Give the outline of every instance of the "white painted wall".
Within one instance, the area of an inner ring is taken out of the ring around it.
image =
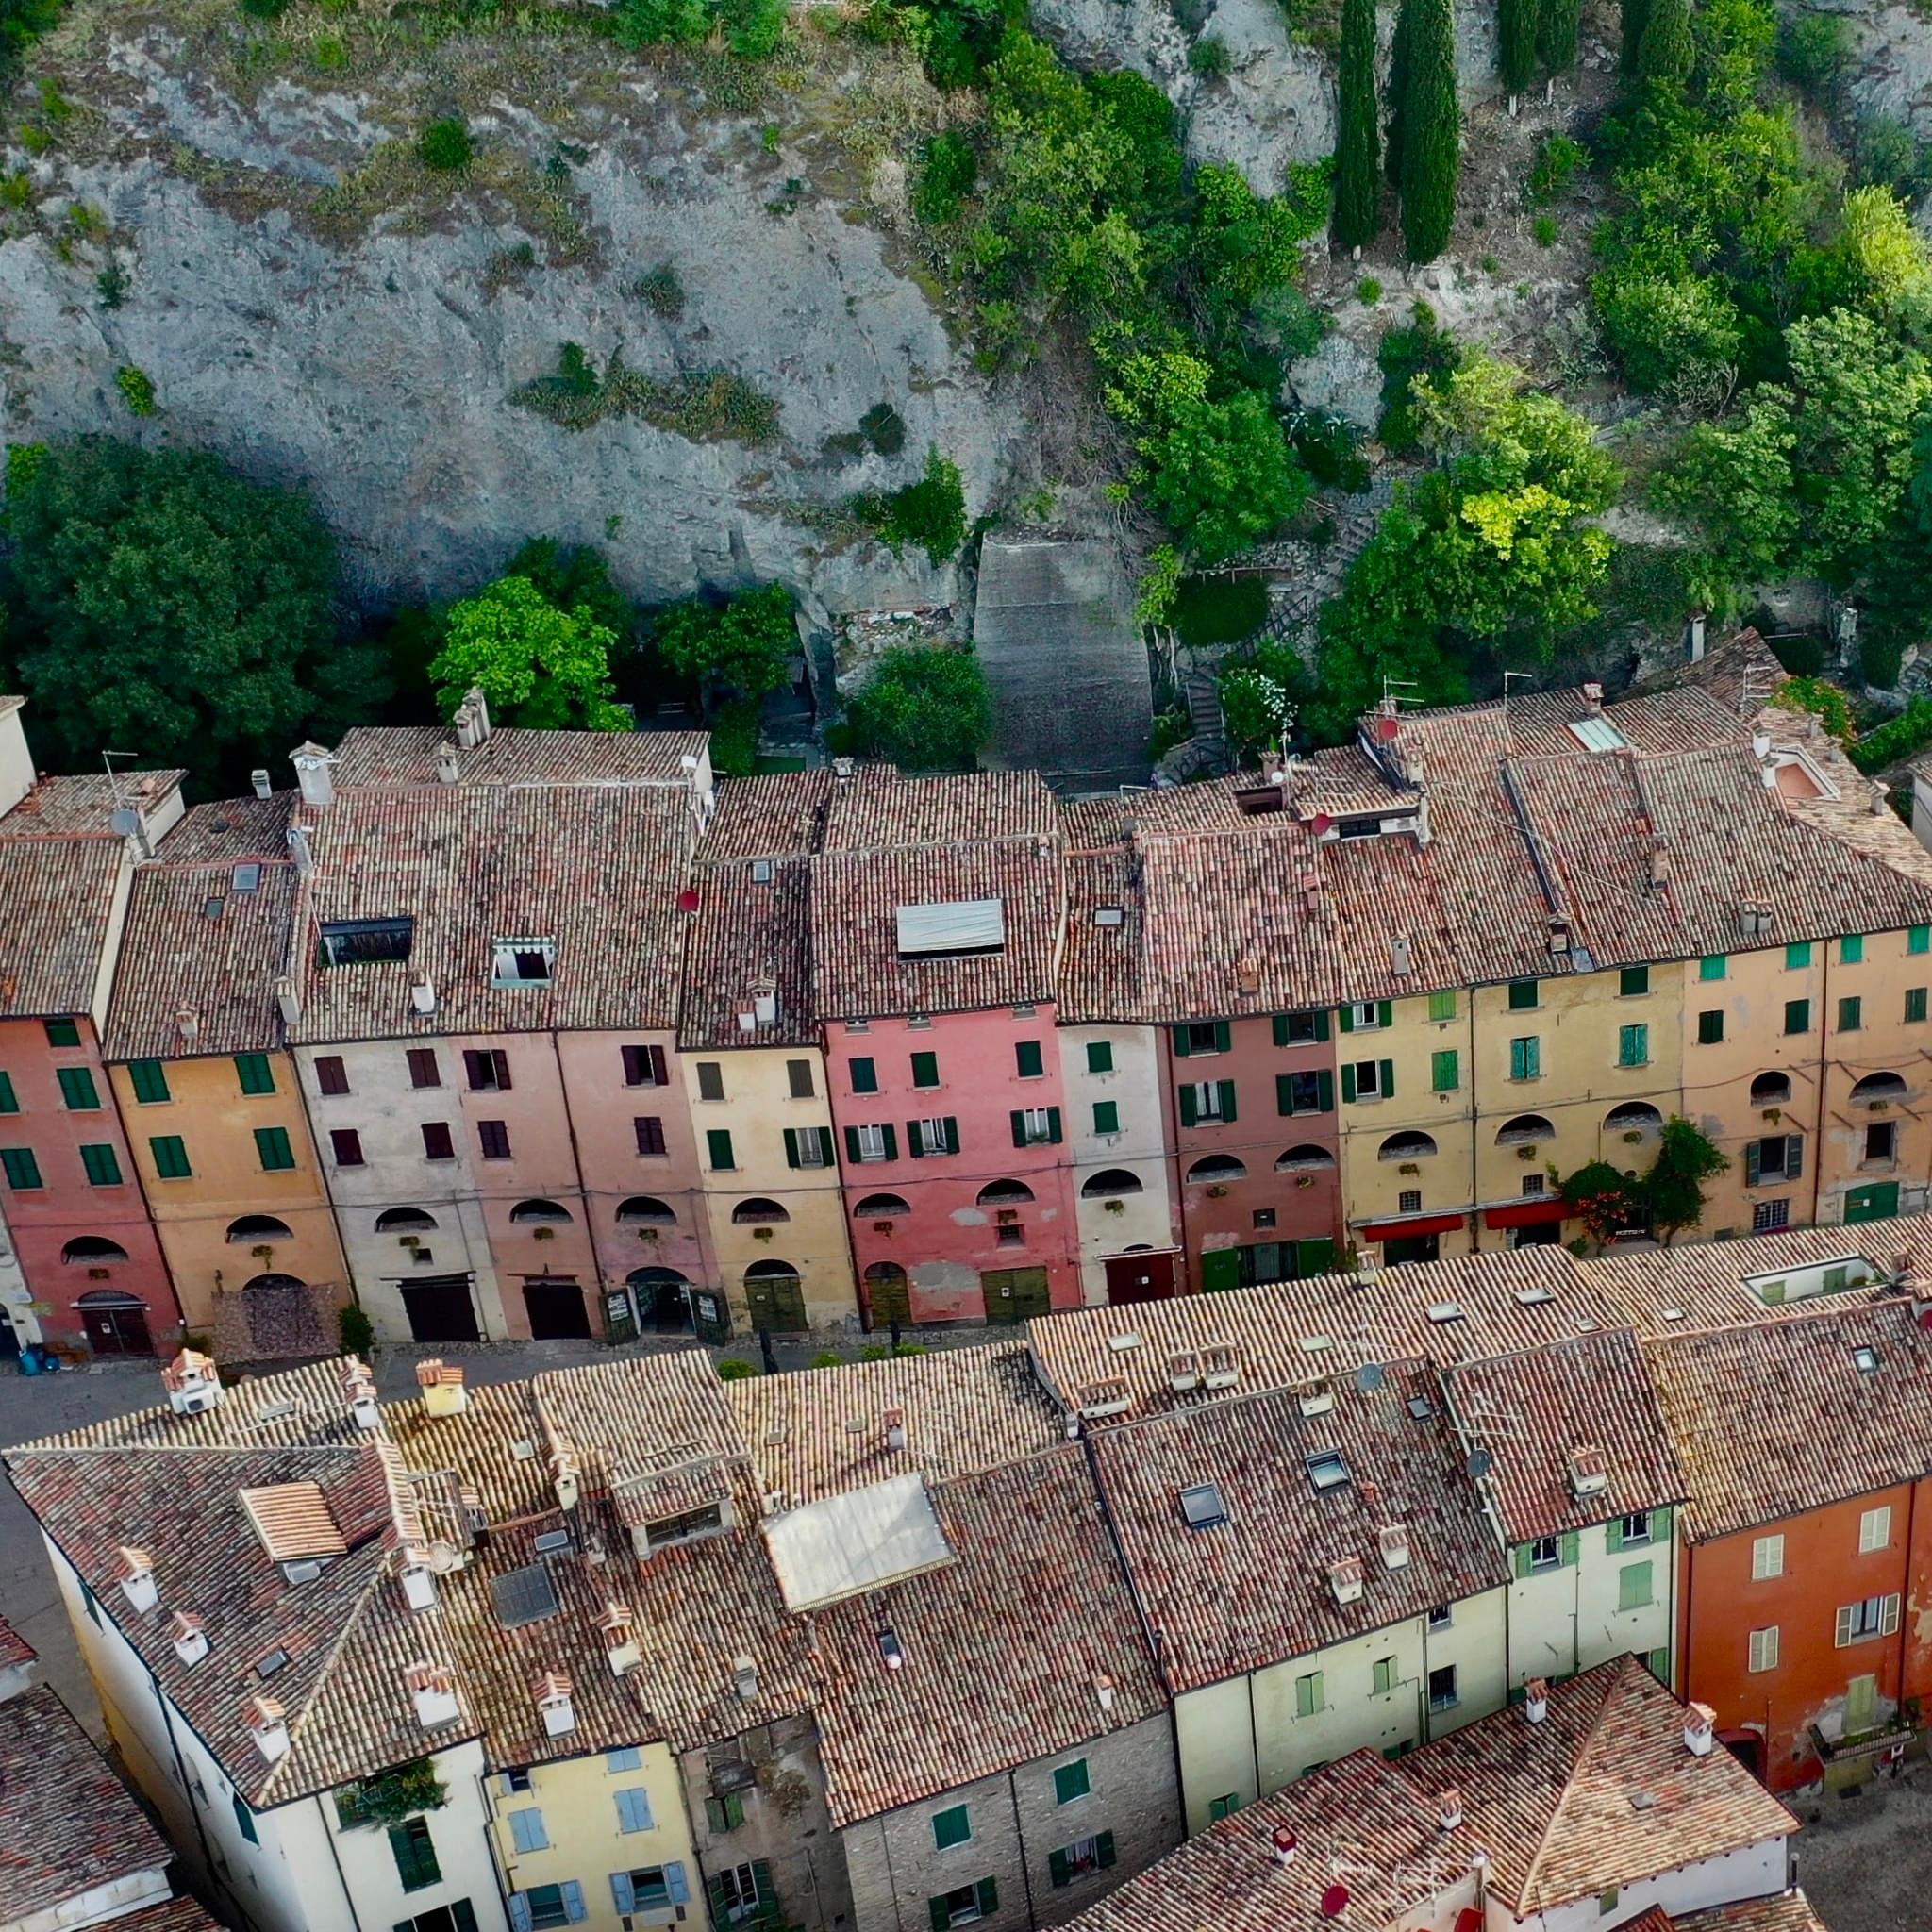
[[[1577,1563],[1514,1579],[1509,1586],[1509,1684],[1513,1689],[1533,1678],[1566,1676],[1631,1652],[1641,1656],[1674,1645],[1675,1523],[1669,1536],[1643,1547],[1610,1551],[1607,1525],[1595,1525],[1579,1532]],[[1626,1612],[1619,1610],[1619,1574],[1625,1566],[1648,1560],[1652,1567],[1653,1593],[1649,1607]]]
[[[1058,1029],[1066,1101],[1067,1138],[1072,1149],[1083,1294],[1089,1306],[1105,1304],[1107,1296],[1103,1258],[1139,1246],[1165,1250],[1175,1245],[1174,1214],[1164,1133],[1159,1049],[1156,1029],[1147,1026],[1081,1025]],[[1109,1212],[1103,1201],[1084,1199],[1079,1191],[1090,1176],[1111,1167],[1133,1171],[1143,1182],[1141,1194],[1122,1197],[1120,1212]],[[1093,1132],[1093,1104],[1109,1101],[1116,1103],[1122,1131],[1109,1137]],[[1112,1071],[1099,1074],[1089,1072],[1088,1045],[1101,1041],[1111,1047]]]
[[[1673,1918],[1722,1905],[1779,1894],[1788,1887],[1788,1840],[1776,1837],[1730,1853],[1668,1870],[1649,1879],[1622,1887],[1613,1912],[1604,1913],[1597,1894],[1517,1918],[1492,1901],[1489,1924],[1498,1932],[1510,1932],[1520,1926],[1538,1932],[1600,1932],[1604,1926],[1624,1924],[1657,1905]]]

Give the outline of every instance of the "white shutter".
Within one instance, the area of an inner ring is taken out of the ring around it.
[[[1762,1673],[1776,1669],[1779,1661],[1780,1632],[1777,1625],[1749,1632],[1749,1670],[1753,1673]]]
[[[1753,1580],[1765,1580],[1780,1576],[1784,1569],[1784,1535],[1776,1534],[1756,1538],[1753,1547]]]
[[[1893,1592],[1883,1599],[1880,1634],[1885,1637],[1895,1634],[1899,1628],[1901,1607],[1901,1596]]]
[[[1840,1607],[1837,1613],[1835,1641],[1835,1647],[1845,1647],[1852,1640],[1858,1609],[1857,1604]]]

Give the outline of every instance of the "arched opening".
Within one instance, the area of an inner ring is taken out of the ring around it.
[[[1378,1158],[1384,1161],[1410,1161],[1435,1156],[1439,1146],[1432,1135],[1417,1130],[1409,1130],[1392,1134],[1384,1140],[1378,1150]]]
[[[734,1208],[731,1218],[733,1224],[743,1225],[773,1224],[789,1222],[791,1217],[787,1208],[777,1201],[763,1197],[751,1197],[741,1202]]]
[[[641,1267],[625,1276],[639,1327],[659,1334],[678,1334],[691,1332],[692,1319],[687,1276],[674,1270],[658,1267]]]
[[[419,1233],[435,1231],[438,1225],[435,1217],[425,1210],[413,1208],[397,1208],[382,1211],[375,1220],[375,1230],[379,1233]]]
[[[895,1327],[910,1321],[909,1281],[906,1270],[896,1263],[880,1261],[869,1265],[864,1272],[866,1301],[872,1325]]]
[[[1604,1126],[1608,1132],[1641,1133],[1657,1129],[1662,1125],[1662,1114],[1655,1105],[1644,1102],[1627,1102],[1611,1108],[1605,1118]]]
[[[225,1233],[225,1241],[231,1243],[252,1243],[256,1244],[292,1240],[292,1229],[279,1218],[268,1215],[243,1215],[230,1223]]]
[[[745,1270],[744,1286],[752,1328],[781,1333],[798,1333],[808,1326],[800,1274],[791,1263],[776,1259],[755,1262]]]
[[[1219,1155],[1207,1157],[1195,1162],[1188,1171],[1186,1178],[1191,1183],[1224,1183],[1245,1179],[1247,1171],[1243,1163],[1233,1156]]]
[[[676,1217],[669,1205],[656,1196],[633,1196],[622,1201],[615,1217],[620,1225],[675,1225]]]
[[[1035,1196],[1032,1190],[1025,1183],[1010,1178],[1002,1178],[990,1182],[980,1190],[976,1198],[980,1208],[1009,1207],[1034,1202]]]
[[[127,1251],[116,1241],[99,1237],[77,1237],[68,1241],[62,1249],[62,1259],[65,1263],[100,1265],[128,1260]]]
[[[307,1285],[302,1278],[281,1273],[266,1273],[251,1278],[243,1284],[241,1291],[242,1294],[275,1295],[307,1292]]]
[[[877,1221],[892,1219],[910,1215],[910,1205],[905,1198],[893,1193],[880,1192],[862,1197],[854,1209],[855,1219]]]
[[[510,1210],[509,1219],[512,1224],[555,1224],[571,1223],[573,1218],[568,1209],[558,1203],[549,1199],[532,1198],[518,1202]]]
[[[1543,1116],[1536,1114],[1523,1114],[1511,1118],[1496,1132],[1495,1144],[1499,1146],[1522,1145],[1553,1140],[1556,1132],[1553,1123]]]
[[[1903,1099],[1907,1092],[1907,1083],[1897,1072],[1884,1071],[1866,1075],[1852,1087],[1850,1097],[1854,1104],[1870,1105]]]
[[[1143,1192],[1143,1184],[1140,1176],[1130,1171],[1117,1168],[1103,1171],[1089,1177],[1082,1185],[1082,1197],[1089,1199],[1109,1199]]]
[[[1325,1148],[1314,1143],[1304,1143],[1289,1148],[1275,1162],[1275,1172],[1290,1173],[1310,1172],[1333,1167],[1337,1164],[1335,1155]]]
[[[75,1306],[82,1318],[91,1346],[96,1355],[110,1357],[148,1356],[153,1354],[145,1304],[131,1294],[116,1291],[94,1291],[77,1297]]]
[[[1779,1072],[1767,1072],[1757,1076],[1750,1086],[1750,1100],[1753,1105],[1763,1108],[1784,1105],[1791,1099],[1792,1087],[1790,1075]]]

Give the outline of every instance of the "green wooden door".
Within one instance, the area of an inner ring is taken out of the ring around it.
[[[1208,1292],[1233,1290],[1240,1286],[1240,1253],[1237,1248],[1228,1247],[1203,1253],[1201,1259],[1202,1289]]]
[[[989,1324],[1010,1324],[1050,1312],[1048,1275],[1043,1268],[987,1272],[981,1277]]]
[[[794,1274],[747,1277],[745,1288],[752,1329],[780,1333],[794,1333],[806,1330],[808,1324],[801,1279]]]
[[[1845,1198],[1845,1222],[1850,1224],[1894,1217],[1898,1213],[1900,1188],[1896,1181],[1873,1184],[1849,1191]]]
[[[1877,1680],[1875,1675],[1868,1674],[1853,1677],[1848,1684],[1844,1728],[1848,1736],[1872,1730],[1877,1724]]]

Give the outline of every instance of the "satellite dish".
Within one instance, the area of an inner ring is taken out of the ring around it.
[[[115,835],[123,837],[132,836],[140,830],[142,822],[138,812],[128,808],[119,808],[110,814],[110,829]]]
[[[1324,838],[1334,829],[1335,820],[1330,814],[1318,812],[1310,822],[1310,828],[1316,839]]]
[[[685,913],[695,913],[700,908],[700,895],[695,889],[684,889],[678,895],[677,904],[679,911]]]
[[[1356,1378],[1357,1389],[1365,1392],[1374,1392],[1382,1387],[1386,1378],[1384,1367],[1379,1362],[1366,1361],[1358,1368]]]
[[[1466,1474],[1470,1479],[1479,1481],[1490,1474],[1493,1466],[1493,1457],[1487,1449],[1477,1448],[1471,1453],[1466,1461]]]
[[[1392,742],[1400,733],[1400,725],[1396,717],[1384,715],[1377,718],[1374,726],[1374,735],[1378,741],[1385,744]]]
[[[1346,1910],[1351,1899],[1350,1891],[1345,1885],[1339,1882],[1328,1887],[1322,1895],[1321,1909],[1325,1918],[1338,1918]]]

